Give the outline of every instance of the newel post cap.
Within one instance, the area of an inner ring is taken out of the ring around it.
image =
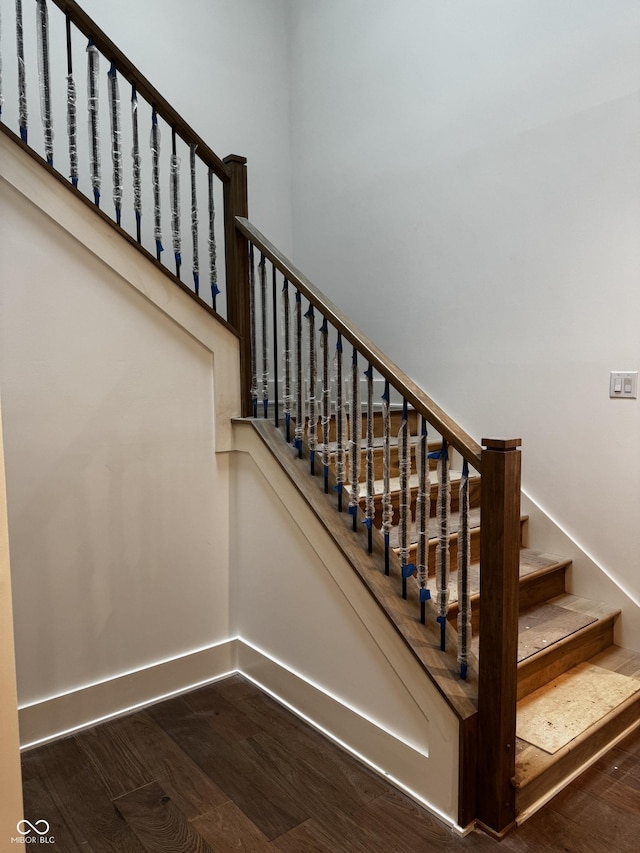
[[[482,438],[481,443],[483,447],[489,450],[502,451],[508,451],[516,449],[522,445],[522,440],[519,438]]]

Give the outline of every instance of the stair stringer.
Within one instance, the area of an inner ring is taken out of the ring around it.
[[[616,581],[615,577],[599,564],[532,498],[523,491],[521,495],[521,505],[522,513],[528,515],[527,534],[527,546],[562,555],[572,562],[566,573],[566,591],[583,598],[605,602],[608,606],[621,610],[621,615],[616,621],[614,629],[614,642],[624,648],[640,651],[640,604],[625,591]]]
[[[231,462],[231,601],[232,626],[239,638],[238,669],[389,780],[454,826],[458,824],[458,792],[460,720],[391,624],[344,555],[249,420],[234,422],[234,450]]]

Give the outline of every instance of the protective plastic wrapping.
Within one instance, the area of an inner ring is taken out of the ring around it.
[[[458,534],[458,559],[457,570],[458,598],[459,610],[457,619],[458,637],[458,661],[462,678],[466,678],[468,663],[469,648],[472,636],[472,619],[469,580],[469,568],[471,551],[470,536],[469,511],[470,504],[469,495],[469,471],[468,464],[465,459],[463,466],[459,495],[460,518]]]
[[[77,187],[79,178],[78,157],[77,134],[77,100],[76,89],[73,76],[70,72],[67,76],[67,127],[69,158],[69,177],[75,187]]]
[[[387,382],[385,386],[385,391],[382,398],[383,442],[383,488],[381,529],[385,537],[385,541],[388,541],[393,519],[393,510],[391,498],[390,481],[390,408],[389,383]]]
[[[158,258],[163,250],[162,243],[162,227],[161,210],[160,187],[160,173],[159,166],[161,137],[156,110],[152,109],[152,122],[150,138],[150,145],[152,157],[152,183],[154,206],[154,227],[153,231],[156,244],[156,251]]]
[[[331,410],[331,382],[329,368],[329,356],[328,323],[325,317],[320,330],[320,344],[322,351],[322,376],[321,417],[322,437],[321,458],[325,474],[325,478],[328,478],[328,471],[330,464],[330,432]],[[328,479],[324,483],[328,488]]]
[[[209,254],[209,273],[213,307],[216,308],[216,297],[220,292],[218,287],[217,268],[217,255],[215,233],[215,210],[213,184],[213,170],[209,167],[208,176],[208,201],[209,223],[209,236],[208,240]]]
[[[374,423],[373,400],[373,369],[370,363],[365,374],[367,382],[367,403],[366,410],[367,414],[366,441],[366,491],[365,514],[365,522],[368,528],[371,529],[374,517]]]
[[[257,360],[256,307],[256,287],[255,264],[255,256],[253,244],[250,244],[249,251],[249,298],[250,308],[251,374],[251,384],[250,393],[253,405],[253,416],[257,417]]]
[[[190,167],[191,189],[191,217],[192,251],[193,255],[192,262],[192,272],[193,276],[195,293],[199,295],[199,249],[197,188],[196,171],[196,156],[197,144],[191,144],[190,149]]]
[[[304,431],[303,375],[304,368],[303,366],[302,315],[301,294],[296,290],[295,300],[294,321],[295,372],[295,422],[294,445],[301,453]]]
[[[120,225],[123,193],[123,176],[120,104],[119,85],[115,64],[112,63],[108,75],[108,83],[109,105],[111,136],[111,148],[113,171],[113,200],[117,223]]]
[[[282,336],[283,342],[282,350],[283,370],[283,409],[285,417],[285,423],[287,431],[287,440],[290,440],[290,426],[292,406],[291,379],[291,323],[290,310],[289,283],[285,277],[282,290],[281,297]]]
[[[344,386],[343,361],[343,352],[342,335],[338,333],[334,363],[335,386],[336,392],[336,454],[335,458],[336,478],[336,487],[341,502],[343,486],[346,477],[345,452],[345,441],[347,434],[347,425]]]
[[[354,346],[352,356],[349,411],[350,419],[349,462],[349,479],[350,483],[349,504],[349,512],[356,516],[359,503],[360,493],[361,452],[362,440],[362,419],[360,385],[360,376],[358,366],[358,355]]]
[[[410,434],[406,401],[403,408],[403,415],[398,437],[399,479],[399,558],[404,576],[404,567],[410,565],[410,534],[411,520],[410,487],[411,459]]]
[[[182,244],[181,231],[180,177],[180,159],[176,154],[172,154],[170,160],[170,190],[172,245],[177,266],[179,267],[181,263],[181,248]]]
[[[51,102],[50,58],[49,43],[49,27],[46,0],[36,0],[38,69],[39,79],[41,111],[44,135],[44,147],[46,160],[51,166],[53,163],[53,128]]]
[[[99,204],[101,181],[101,164],[99,130],[99,52],[90,38],[87,48],[87,81],[89,128],[90,177],[96,204]]]
[[[438,455],[437,471],[438,483],[437,508],[436,512],[437,526],[437,541],[435,558],[436,570],[436,595],[437,617],[444,635],[449,597],[449,569],[450,563],[449,540],[450,502],[451,487],[449,473],[449,463],[447,443],[443,438],[442,449]]]
[[[135,84],[132,85],[131,106],[132,130],[132,149],[131,153],[132,161],[133,191],[133,205],[139,232],[142,213],[141,170],[141,164],[142,160],[140,150],[138,116],[138,100]]]
[[[269,376],[268,353],[268,327],[267,304],[267,288],[266,259],[264,255],[261,255],[259,266],[261,323],[261,342],[262,368],[261,375],[262,397],[265,417],[267,416],[269,395]]]
[[[416,561],[417,575],[417,582],[419,590],[420,601],[423,602],[430,597],[428,586],[428,530],[430,511],[430,480],[427,439],[427,425],[423,417],[421,432],[416,449],[416,465],[418,476],[418,487],[416,507],[417,557]]]
[[[17,54],[18,82],[18,112],[20,135],[22,140],[27,143],[28,118],[27,102],[26,79],[26,70],[24,56],[23,20],[22,5],[22,0],[16,0],[15,6],[16,10],[16,32]]]
[[[308,380],[308,394],[307,409],[308,423],[307,438],[312,462],[315,455],[318,443],[317,438],[317,425],[318,415],[316,394],[317,384],[317,352],[314,307],[310,304],[305,316],[308,322],[308,363],[309,367]]]

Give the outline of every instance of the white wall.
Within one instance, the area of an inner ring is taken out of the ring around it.
[[[2,137],[0,146],[0,251],[3,261],[3,285],[0,291],[0,383],[2,387],[19,700],[22,707],[36,705],[52,698],[214,647],[229,640],[229,458],[215,451],[229,449],[230,417],[238,414],[238,341],[233,333],[207,315],[101,221],[86,217],[86,207],[51,180],[38,165]],[[187,666],[148,688],[146,702],[163,692],[187,687],[193,674]],[[203,678],[218,674],[205,666]]]
[[[608,380],[611,369],[639,370],[640,159],[639,154],[640,7],[635,0],[541,0],[470,2],[466,0],[324,0],[292,3],[292,121],[294,242],[296,263],[477,439],[495,434],[522,436],[524,489],[640,602],[636,532],[640,498],[640,401],[609,401]]]

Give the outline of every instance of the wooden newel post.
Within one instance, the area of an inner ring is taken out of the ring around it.
[[[512,781],[515,773],[518,621],[519,609],[520,494],[521,468],[520,439],[483,439],[482,459],[480,621],[478,711],[477,809],[479,821],[494,834],[501,835],[511,827],[515,820],[515,789]]]
[[[231,155],[223,159],[230,171],[230,180],[224,183],[224,208],[225,254],[227,289],[227,319],[240,335],[241,412],[244,418],[252,414],[251,392],[251,360],[248,240],[235,228],[235,216],[248,217],[248,202],[246,158],[236,155]]]

